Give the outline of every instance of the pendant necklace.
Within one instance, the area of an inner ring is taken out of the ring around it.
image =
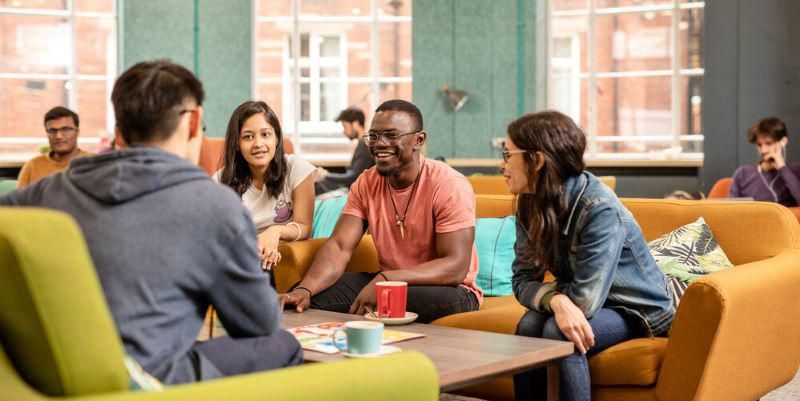
[[[391,185],[389,184],[388,179],[385,180],[386,184],[395,214],[396,225],[399,227],[402,239],[406,238],[405,237],[404,221],[406,217],[411,202],[415,193],[421,174],[422,169],[424,165],[424,162],[420,163],[420,167],[419,171],[412,188],[411,194],[406,204],[403,214],[401,216],[399,213],[392,195],[391,189]]]

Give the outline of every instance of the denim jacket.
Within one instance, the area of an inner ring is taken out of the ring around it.
[[[614,193],[588,171],[567,180],[566,187],[569,214],[563,224],[558,243],[559,265],[552,271],[556,278],[555,282],[543,283],[544,271],[536,266],[525,263],[517,257],[512,266],[514,272],[512,282],[514,294],[521,304],[536,311],[545,312],[542,302],[546,295],[555,291],[567,295],[589,319],[601,308],[611,308],[638,317],[646,326],[649,335],[666,335],[671,325],[675,312],[667,279],[650,253],[642,232],[632,215],[621,203]],[[517,221],[515,251],[518,256],[526,241],[526,231]]]

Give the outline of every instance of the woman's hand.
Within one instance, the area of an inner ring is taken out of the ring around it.
[[[556,322],[560,330],[569,341],[573,342],[580,352],[584,355],[595,343],[595,338],[592,329],[582,311],[573,303],[569,297],[563,294],[555,294],[550,301],[550,309],[553,311]]]
[[[258,250],[262,263],[262,269],[269,270],[280,262],[281,259],[281,255],[278,251],[278,246],[280,241],[281,231],[281,226],[271,226],[258,235]]]

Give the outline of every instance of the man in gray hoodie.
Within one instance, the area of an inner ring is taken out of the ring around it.
[[[80,226],[86,239],[109,306],[127,352],[149,373],[169,385],[289,366],[302,363],[302,350],[293,336],[280,328],[281,310],[275,290],[270,286],[268,274],[261,270],[252,220],[234,192],[215,183],[196,165],[203,133],[202,122],[203,85],[186,69],[167,60],[135,64],[116,80],[112,95],[116,119],[115,140],[122,150],[93,157],[75,159],[67,172],[55,174],[0,198],[0,205],[37,206],[62,210],[73,216]],[[213,306],[230,336],[199,343],[194,343],[209,305]]]

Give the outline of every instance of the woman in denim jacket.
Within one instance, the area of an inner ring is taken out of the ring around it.
[[[524,115],[510,124],[501,166],[510,192],[519,196],[513,282],[514,293],[518,301],[529,309],[518,324],[517,335],[571,341],[577,352],[565,359],[560,366],[560,392],[562,400],[591,400],[591,386],[587,358],[611,346],[636,337],[666,336],[675,313],[666,277],[659,269],[649,251],[641,229],[613,192],[584,168],[585,134],[569,117],[553,110]],[[516,401],[542,397],[546,388],[546,373],[540,370],[515,376]],[[543,282],[547,271],[557,280],[547,283]]]

